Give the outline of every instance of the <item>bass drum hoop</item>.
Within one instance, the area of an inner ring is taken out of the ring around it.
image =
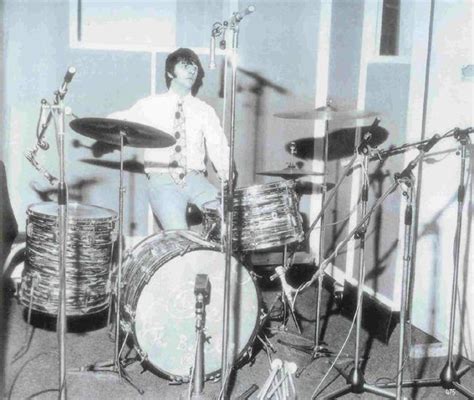
[[[239,352],[234,361],[234,367],[239,368],[248,361],[247,357],[251,357],[254,344],[258,333],[261,327],[262,317],[264,313],[262,306],[263,302],[261,292],[258,287],[256,278],[252,275],[244,264],[239,262],[248,274],[251,279],[255,289],[257,304],[257,311],[252,332],[247,342]],[[168,373],[150,360],[140,347],[136,330],[135,315],[133,315],[132,319],[127,328],[127,324],[121,325],[122,330],[129,329],[131,333],[134,349],[142,359],[142,364],[149,370],[156,375],[177,383],[189,383],[189,376]],[[128,258],[134,256],[134,251],[139,249],[153,239],[160,236],[164,237],[171,233],[175,233],[196,241],[195,243],[201,246],[187,249],[186,254],[192,253],[198,251],[205,250],[221,252],[221,247],[217,244],[209,242],[191,231],[170,230],[157,233],[147,237],[136,244],[133,248],[128,251],[124,260],[124,267]],[[146,286],[151,278],[167,263],[179,255],[179,251],[171,251],[160,259],[154,261],[152,266],[147,272],[140,277],[139,282],[134,288],[134,290],[131,304],[127,304],[127,308],[131,306],[132,310],[124,310],[122,306],[122,315],[126,314],[130,317],[137,309],[138,302],[143,290]],[[221,374],[221,368],[214,371],[209,372],[204,375],[206,381],[212,381],[220,378]],[[125,296],[123,296],[121,301],[125,301]],[[144,276],[148,275],[148,280]],[[232,258],[236,259],[234,254]],[[221,268],[225,268],[224,264]],[[128,290],[128,286],[124,289]]]

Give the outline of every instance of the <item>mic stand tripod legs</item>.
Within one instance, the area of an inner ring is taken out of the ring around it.
[[[465,387],[460,382],[460,378],[471,369],[470,364],[456,371],[453,360],[454,333],[458,290],[458,282],[462,225],[462,215],[464,207],[465,189],[465,175],[467,151],[466,148],[469,141],[468,133],[463,133],[458,130],[454,135],[461,144],[461,152],[460,175],[458,191],[458,202],[456,230],[454,248],[454,267],[452,283],[450,319],[448,345],[448,355],[446,363],[441,371],[438,379],[421,379],[402,382],[398,382],[399,386],[416,388],[425,387],[442,387],[447,390],[453,390],[457,391],[469,399],[474,399],[474,393]],[[392,387],[392,384],[388,384],[383,387]]]
[[[382,397],[396,399],[395,394],[372,385],[366,383],[363,372],[360,367],[360,341],[362,316],[363,290],[365,279],[365,238],[367,226],[367,222],[363,222],[355,234],[355,238],[359,240],[359,270],[358,274],[356,318],[355,339],[354,366],[346,380],[347,384],[343,387],[326,396],[321,399],[332,399],[337,398],[349,393],[370,393],[378,395]],[[365,173],[362,173],[361,196],[361,212],[360,221],[366,221],[368,198],[368,179]],[[366,171],[368,166],[368,157],[365,155],[363,159],[363,171]]]

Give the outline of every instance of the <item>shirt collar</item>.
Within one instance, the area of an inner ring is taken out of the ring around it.
[[[192,94],[190,93],[183,97],[181,97],[171,89],[169,89],[168,92],[168,94],[171,98],[172,99],[176,101],[176,102],[181,101],[184,103],[184,102],[189,101],[189,99],[193,98]]]

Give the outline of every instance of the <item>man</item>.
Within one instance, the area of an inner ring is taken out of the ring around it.
[[[109,115],[110,118],[124,119],[151,126],[171,134],[176,140],[176,144],[167,148],[146,149],[144,154],[145,170],[148,181],[148,192],[150,204],[163,229],[167,230],[178,229],[187,229],[186,212],[188,203],[193,203],[201,209],[204,203],[216,199],[218,191],[207,179],[205,162],[206,152],[214,166],[221,181],[227,181],[229,148],[218,118],[213,108],[203,101],[194,97],[202,84],[204,71],[198,56],[190,49],[180,48],[167,57],[165,68],[165,77],[168,91],[158,95],[150,96],[140,100],[129,109]]]

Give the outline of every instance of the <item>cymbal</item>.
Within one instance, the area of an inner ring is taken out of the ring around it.
[[[324,173],[309,170],[290,166],[284,169],[280,170],[266,171],[256,173],[259,175],[271,176],[275,176],[282,177],[286,179],[296,179],[305,176],[322,176]]]
[[[331,106],[324,106],[311,110],[304,111],[286,112],[280,112],[273,115],[279,118],[291,119],[310,120],[336,120],[359,119],[367,118],[375,116],[379,114],[376,112],[361,110],[338,110]]]
[[[120,145],[120,132],[124,133],[124,145],[132,147],[147,148],[161,148],[173,145],[176,141],[171,135],[152,127],[134,122],[107,118],[79,118],[70,122],[70,127],[75,131],[83,135],[99,141],[115,145]]]
[[[356,128],[344,128],[332,132],[328,134],[328,160],[330,161],[352,156],[354,152],[356,132]],[[296,152],[295,157],[305,160],[313,160],[315,159],[322,160],[323,154],[324,138],[305,138],[292,141],[296,144]],[[368,142],[373,147],[377,146],[384,142],[388,138],[389,134],[385,128],[379,126],[375,127],[367,126],[361,127],[361,136],[366,135],[370,130],[371,136]],[[286,150],[291,153],[291,142],[286,145]]]
[[[120,170],[120,162],[118,161],[103,160],[97,159],[82,159],[79,161],[89,164],[107,168],[111,169]],[[123,170],[128,172],[135,173],[139,173],[144,174],[144,164],[134,160],[125,160],[123,163]]]

